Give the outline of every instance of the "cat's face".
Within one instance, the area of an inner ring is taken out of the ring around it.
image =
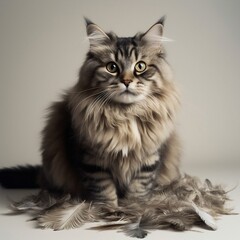
[[[102,97],[108,101],[110,100],[118,103],[129,104],[135,103],[151,97],[154,92],[159,92],[164,84],[164,75],[167,69],[169,73],[169,68],[164,58],[164,51],[162,45],[162,36],[163,22],[159,22],[154,25],[144,34],[138,34],[132,38],[118,38],[114,33],[106,33],[96,25],[88,21],[87,27],[87,31],[90,42],[90,50],[84,67],[90,72],[88,82],[88,88],[96,89]]]

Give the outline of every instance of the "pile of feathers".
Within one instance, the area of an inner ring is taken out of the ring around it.
[[[131,198],[119,200],[119,207],[114,207],[105,203],[100,203],[88,202],[71,198],[70,195],[60,196],[54,195],[46,191],[40,191],[38,194],[29,196],[18,202],[12,202],[11,208],[14,213],[28,213],[32,217],[31,219],[36,221],[38,227],[43,228],[50,228],[56,230],[78,228],[89,222],[98,224],[90,229],[100,230],[117,229],[132,237],[143,238],[147,235],[149,231],[159,229],[172,229],[180,231],[188,230],[195,226],[199,226],[213,230],[217,230],[216,219],[219,215],[232,213],[232,209],[225,207],[226,203],[229,199],[226,192],[221,185],[214,185],[207,179],[202,183],[198,178],[187,175],[184,175],[178,180],[166,186],[156,187],[149,196],[142,200]]]

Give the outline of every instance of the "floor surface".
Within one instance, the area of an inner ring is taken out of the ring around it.
[[[55,240],[73,240],[77,239],[96,240],[114,240],[133,239],[120,232],[114,231],[100,231],[89,230],[85,228],[59,231],[36,229],[33,222],[29,221],[29,216],[25,215],[11,216],[4,214],[9,212],[8,207],[9,199],[18,200],[27,195],[37,191],[31,190],[12,190],[0,189],[0,240],[17,240],[21,239],[28,240],[48,239]],[[152,231],[145,239],[148,240],[224,240],[228,239],[235,240],[240,240],[240,215],[232,215],[228,216],[223,216],[217,221],[218,229],[215,231],[206,230],[198,228],[193,228],[192,230],[185,232],[178,232],[163,230]],[[229,205],[234,207],[234,212],[240,213],[240,188],[239,184],[240,176],[240,167],[212,167],[200,168],[194,167],[192,168],[188,168],[186,172],[192,175],[200,177],[202,179],[209,178],[214,183],[221,183],[229,190],[234,188],[234,190],[230,191],[229,195],[232,200]]]

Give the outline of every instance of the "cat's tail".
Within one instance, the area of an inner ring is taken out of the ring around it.
[[[24,189],[35,188],[39,188],[39,180],[40,172],[42,167],[39,165],[33,166],[27,165],[25,166],[19,166],[10,168],[6,168],[0,169],[0,185],[5,188],[15,189],[26,188]]]

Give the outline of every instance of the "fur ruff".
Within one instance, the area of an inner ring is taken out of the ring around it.
[[[232,209],[226,207],[225,204],[229,199],[225,190],[219,185],[213,185],[207,178],[203,184],[198,178],[186,175],[166,186],[159,186],[154,189],[151,195],[142,200],[127,198],[119,201],[119,207],[110,206],[103,203],[91,203],[80,200],[71,198],[70,195],[60,196],[53,195],[46,191],[41,191],[36,195],[29,196],[19,202],[12,202],[11,209],[16,213],[29,213],[37,223],[37,226],[43,228],[49,228],[57,230],[77,228],[89,222],[99,222],[99,225],[90,229],[104,230],[113,229],[119,229],[124,232],[129,236],[140,238],[144,238],[147,234],[149,230],[160,229],[173,229],[181,231],[188,230],[194,226],[201,226],[212,230],[216,230],[217,226],[215,221],[217,216],[224,214],[232,214]]]

